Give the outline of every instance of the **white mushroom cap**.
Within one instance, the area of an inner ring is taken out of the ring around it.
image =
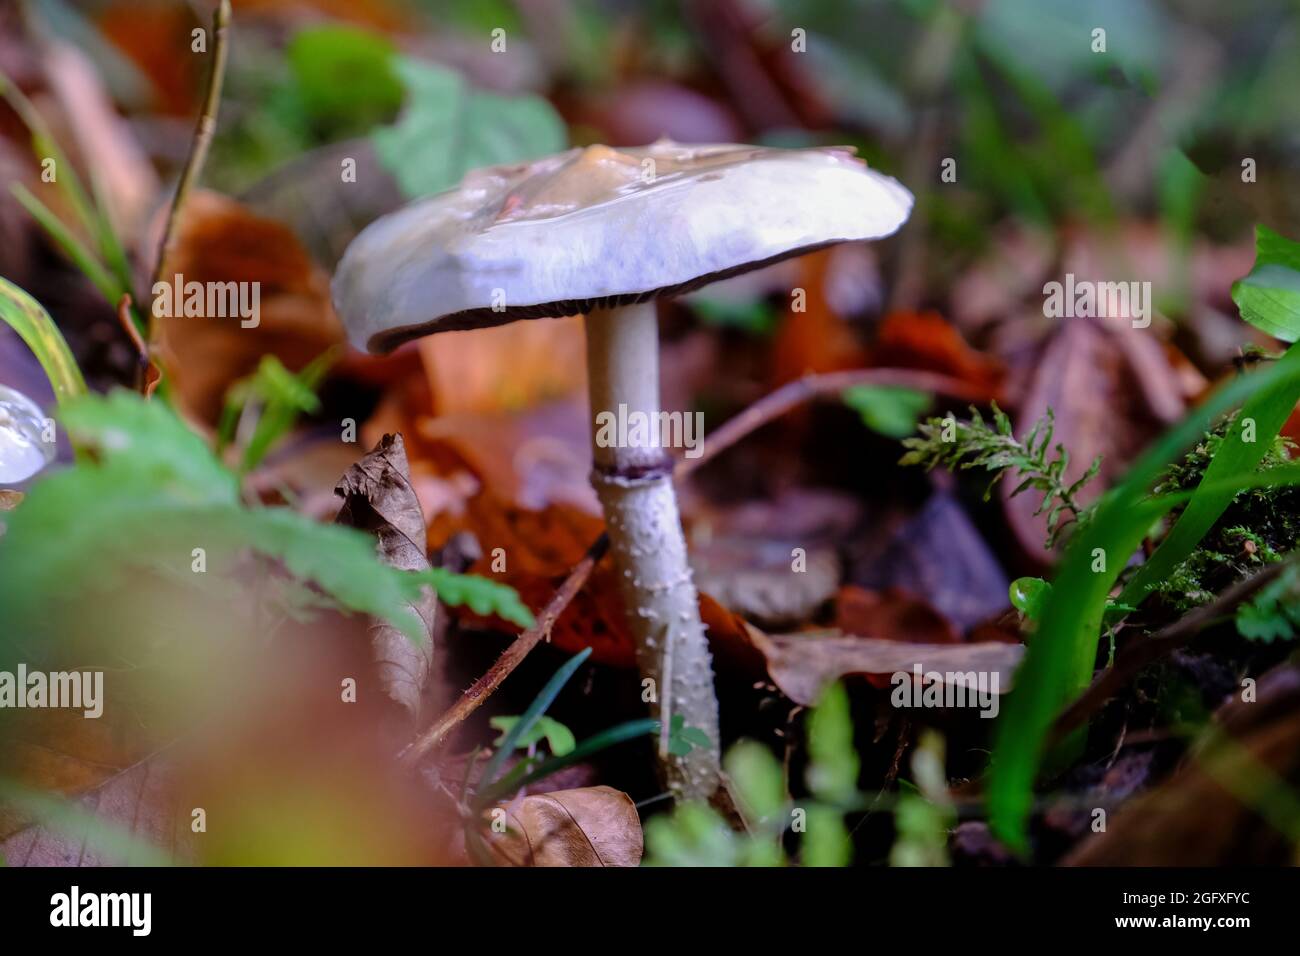
[[[785,150],[733,145],[685,146],[662,141],[646,147],[618,150],[594,145],[523,164],[471,171],[457,188],[417,202],[372,223],[348,247],[333,278],[334,302],[353,344],[379,353],[427,333],[498,325],[518,319],[562,316],[673,294],[834,243],[882,238],[896,231],[909,215],[914,198],[898,181],[869,169],[846,148]]]

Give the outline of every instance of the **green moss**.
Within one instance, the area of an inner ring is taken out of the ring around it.
[[[1157,588],[1168,602],[1182,611],[1206,603],[1225,587],[1300,547],[1300,489],[1293,487],[1250,489],[1239,494],[1191,555]],[[1226,417],[1181,460],[1168,468],[1156,489],[1157,493],[1187,491],[1197,487],[1236,415]],[[1294,443],[1279,436],[1260,463],[1261,471],[1290,462]]]

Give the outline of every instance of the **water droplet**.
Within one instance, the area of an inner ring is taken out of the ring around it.
[[[45,425],[46,416],[35,402],[16,390],[0,385],[0,482],[16,483],[35,475],[53,460],[55,450],[52,442],[45,442],[42,435]]]

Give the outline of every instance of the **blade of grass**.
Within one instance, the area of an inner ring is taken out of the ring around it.
[[[126,290],[120,286],[116,278],[99,260],[45,204],[21,184],[14,184],[10,190],[18,201],[93,284],[107,301],[115,304]]]
[[[1277,364],[1281,376],[1249,397],[1205,472],[1201,484],[1170,532],[1122,591],[1118,602],[1135,606],[1189,555],[1230,504],[1236,493],[1225,480],[1254,472],[1300,399],[1300,343],[1290,347]],[[1253,421],[1254,442],[1242,441],[1246,421]]]
[[[500,780],[479,793],[476,797],[476,805],[484,807],[521,788],[575,764],[594,754],[624,741],[642,736],[657,735],[659,731],[659,722],[650,717],[626,722],[605,730],[581,742],[571,751],[563,756],[551,758],[529,771],[527,762],[518,764]]]
[[[60,403],[86,393],[85,382],[64,338],[46,310],[23,289],[0,277],[0,317],[16,331],[38,359]]]
[[[1236,380],[1222,388],[1170,430],[1131,467],[1119,484],[1100,499],[1093,519],[1070,541],[1043,607],[1042,614],[996,729],[988,792],[989,821],[996,835],[1019,854],[1028,850],[1027,823],[1046,738],[1059,711],[1090,684],[1106,601],[1119,573],[1136,550],[1154,518],[1152,503],[1142,501],[1163,468],[1203,433],[1215,417],[1252,394],[1297,376],[1297,369],[1282,365]],[[1100,570],[1094,571],[1099,555],[1103,560]],[[1176,499],[1171,498],[1160,506],[1171,507]]]
[[[592,648],[588,647],[572,657],[554,674],[508,733],[486,768],[481,779],[490,783],[498,776],[509,754],[513,752],[520,738],[530,731],[580,665],[590,656]]]
[[[59,146],[37,109],[7,75],[0,71],[0,93],[26,126],[31,137],[31,150],[39,163],[48,158],[55,161],[55,184],[64,194],[77,218],[87,233],[98,236],[100,219],[76,170]]]

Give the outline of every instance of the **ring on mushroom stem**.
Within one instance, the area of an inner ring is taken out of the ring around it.
[[[618,409],[659,420],[658,333],[654,300],[836,243],[877,239],[895,232],[909,215],[913,196],[895,180],[871,170],[846,148],[786,150],[734,145],[685,146],[664,141],[622,151],[596,145],[521,164],[473,171],[454,189],[414,203],[372,223],[349,246],[332,281],[335,304],[354,344],[381,353],[407,340],[436,332],[487,327],[524,319],[586,314],[588,371],[593,433],[593,483],[603,509],[647,697],[661,722],[660,765],[665,784],[677,798],[708,799],[719,781],[719,723],[711,663],[671,478],[671,463],[658,441],[609,443],[597,439],[596,416]],[[678,756],[668,751],[668,729],[676,718],[706,735],[711,743]]]

